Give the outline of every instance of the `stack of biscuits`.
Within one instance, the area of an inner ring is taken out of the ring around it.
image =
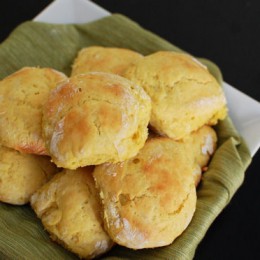
[[[16,205],[30,204],[52,239],[82,258],[95,258],[105,253],[117,244],[133,249],[154,248],[169,245],[184,231],[191,221],[196,209],[196,189],[217,145],[217,135],[212,127],[227,116],[226,100],[221,87],[204,65],[190,55],[169,51],[160,51],[144,56],[130,49],[90,46],[79,51],[72,65],[71,75],[67,76],[53,68],[26,67],[0,80],[0,201]]]

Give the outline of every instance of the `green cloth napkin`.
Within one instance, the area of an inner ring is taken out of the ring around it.
[[[183,51],[170,43],[146,30],[131,20],[119,14],[116,14],[91,23],[79,25],[57,25],[34,22],[26,22],[17,27],[14,31],[0,46],[0,79],[19,69],[24,66],[32,66],[51,67],[69,74],[71,69],[71,65],[78,51],[83,47],[93,45],[98,45],[131,48],[145,55],[160,50]],[[169,246],[160,248],[134,251],[117,245],[107,254],[102,257],[106,259],[192,259],[195,253],[196,248],[204,236],[212,222],[229,202],[236,191],[243,182],[245,171],[251,160],[247,147],[234,128],[230,119],[228,118],[218,124],[216,128],[219,140],[219,146],[210,164],[209,169],[204,175],[198,190],[198,199],[196,212],[191,223],[184,233]],[[0,203],[0,259],[77,259],[77,257],[50,240],[41,223],[29,206],[13,206]],[[208,60],[201,59],[218,81],[223,81],[218,67]]]

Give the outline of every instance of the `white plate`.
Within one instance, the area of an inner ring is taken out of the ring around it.
[[[247,144],[252,156],[256,153],[260,146],[260,103],[229,85],[228,83],[224,82],[223,86],[228,101],[229,113],[237,129]],[[71,23],[84,23],[96,20],[104,17],[110,15],[108,11],[89,1],[85,0],[57,0],[53,2],[34,19],[35,21],[66,24]]]

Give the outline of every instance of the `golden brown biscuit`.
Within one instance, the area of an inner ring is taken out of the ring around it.
[[[48,150],[54,162],[61,167],[72,169],[88,165],[94,165],[106,162],[116,162],[125,160],[135,155],[144,144],[148,134],[147,126],[150,118],[151,102],[149,97],[142,88],[135,85],[128,80],[117,75],[99,72],[89,72],[91,73],[77,75],[62,84],[52,92],[43,112],[43,132]]]
[[[223,91],[215,79],[206,68],[190,55],[167,51],[159,51],[159,52],[149,55],[140,60],[135,64],[129,67],[124,75],[126,77],[144,88],[152,100],[152,111],[150,123],[153,128],[159,133],[170,137],[176,140],[181,139],[206,124],[211,125],[216,124],[219,119],[224,119],[227,113],[226,102]]]
[[[195,181],[195,182],[196,187],[199,183],[201,179],[202,172],[205,171],[205,167],[207,166],[209,161],[216,149],[217,143],[217,137],[216,133],[212,127],[208,126],[203,126],[195,132],[183,139],[183,143],[187,146],[186,151],[191,155],[189,155],[194,165],[194,172],[193,170]]]
[[[96,46],[87,47],[82,49],[78,54],[74,62],[72,67],[72,71],[71,75],[73,76],[79,74],[88,72],[93,71],[107,72],[115,74],[122,75],[129,65],[135,64],[135,62],[144,56],[132,50],[121,48],[116,48]]]
[[[0,145],[0,201],[11,204],[22,205],[28,203],[31,195],[51,178],[58,170],[55,165],[50,162],[50,158],[45,156],[32,155],[20,153],[20,152]]]
[[[51,68],[43,68],[25,67],[0,81],[0,142],[4,145],[22,152],[38,154],[46,154],[45,146],[41,134],[42,106],[44,104],[51,89],[55,87],[57,83],[67,78],[65,75]]]
[[[184,231],[190,222],[194,213],[196,205],[196,193],[193,176],[193,171],[192,164],[187,160],[186,156],[185,145],[168,138],[161,137],[149,139],[141,150],[138,155],[129,160],[116,164],[106,163],[96,167],[93,174],[103,202],[105,228],[112,239],[119,244],[133,249],[150,248],[164,246],[169,244]]]
[[[58,174],[31,197],[31,204],[38,217],[40,218],[46,230],[51,234],[51,238],[61,244],[69,250],[77,254],[83,258],[92,258],[104,253],[112,247],[113,243],[103,228],[103,221],[101,217],[101,205],[100,201],[91,172],[93,168],[81,168],[74,171],[66,170]]]

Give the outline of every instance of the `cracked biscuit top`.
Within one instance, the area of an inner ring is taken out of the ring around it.
[[[165,137],[155,137],[148,140],[138,154],[134,157],[126,161],[114,164],[106,163],[95,167],[93,175],[102,200],[104,211],[104,219],[105,227],[111,238],[117,243],[124,246],[135,249],[159,247],[171,244],[185,229],[192,219],[196,205],[196,193],[193,172],[193,164],[186,155],[186,145]]]
[[[72,66],[72,71],[71,75],[73,76],[79,74],[86,73],[92,71],[96,71],[107,72],[115,74],[122,75],[128,67],[143,57],[143,55],[134,51],[128,49],[122,48],[117,48],[97,46],[87,47],[82,49],[78,54]]]
[[[152,100],[152,111],[150,123],[153,128],[159,133],[170,137],[177,140],[181,139],[205,124],[212,125],[216,124],[219,119],[224,119],[227,113],[226,101],[221,87],[213,76],[209,72],[206,67],[190,55],[186,54],[168,51],[158,51],[141,59],[127,69],[124,76],[139,85],[143,87]]]
[[[24,153],[41,154],[47,154],[42,136],[42,107],[46,100],[51,89],[55,88],[57,83],[66,79],[67,77],[62,73],[51,68],[25,67],[12,74],[0,81],[0,142],[4,145]]]
[[[106,162],[117,162],[125,160],[137,154],[144,144],[148,134],[147,126],[150,118],[151,102],[149,97],[142,88],[134,84],[128,80],[119,76],[112,74],[100,72],[89,72],[91,73],[77,75],[59,85],[51,94],[44,108],[43,115],[43,134],[45,138],[47,148],[54,162],[61,167],[72,169],[88,165],[94,165]]]

